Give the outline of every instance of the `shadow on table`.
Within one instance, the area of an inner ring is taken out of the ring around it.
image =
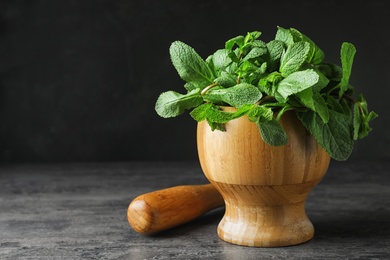
[[[152,235],[152,237],[159,238],[163,238],[176,237],[200,230],[212,228],[215,233],[217,232],[217,225],[221,220],[223,216],[225,211],[225,207],[221,207],[212,210],[197,218],[189,222],[159,233]]]

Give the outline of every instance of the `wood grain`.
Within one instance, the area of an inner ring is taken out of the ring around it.
[[[281,122],[288,135],[289,140],[287,145],[277,147],[266,144],[262,139],[257,125],[249,121],[248,117],[242,117],[226,123],[226,132],[212,131],[206,122],[198,122],[197,135],[197,144],[200,163],[207,179],[219,190],[225,201],[226,212],[218,227],[218,234],[222,240],[241,245],[265,247],[286,246],[302,243],[311,239],[314,233],[313,225],[307,217],[305,211],[305,201],[308,194],[320,181],[327,171],[330,161],[330,157],[318,144],[296,117],[294,112],[288,111],[282,118]]]
[[[224,201],[218,191],[214,188],[212,184],[205,184],[203,185],[189,185],[177,186],[147,193],[136,197],[129,205],[127,213],[128,222],[136,232],[143,234],[154,234],[188,222],[196,218],[210,210],[224,205]]]

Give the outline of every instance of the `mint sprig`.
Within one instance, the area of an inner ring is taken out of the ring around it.
[[[189,110],[193,119],[199,122],[206,119],[212,130],[225,131],[225,123],[245,115],[253,122],[258,125],[261,136],[266,143],[276,146],[288,143],[288,137],[279,121],[286,111],[293,110],[306,128],[333,159],[342,161],[347,159],[351,154],[356,140],[366,137],[373,130],[369,123],[379,115],[368,109],[367,102],[361,93],[354,99],[354,88],[349,84],[356,48],[352,43],[343,42],[340,51],[340,65],[324,62],[325,54],[310,38],[294,28],[287,29],[278,26],[275,39],[267,42],[260,40],[261,32],[257,31],[249,32],[245,35],[240,35],[226,41],[223,48],[217,50],[204,60],[192,47],[180,41],[174,41],[169,48],[171,60],[180,77],[185,81],[184,87],[187,92],[183,94],[172,91],[162,92],[156,102],[155,109],[158,115],[165,118],[175,117]],[[235,112],[223,111],[222,106],[236,107]]]
[[[215,77],[212,70],[210,69],[208,65],[193,48],[184,43],[179,41],[176,41],[171,44],[170,49],[170,55],[172,63],[176,69],[181,78],[187,82],[192,84],[198,87],[212,83]]]

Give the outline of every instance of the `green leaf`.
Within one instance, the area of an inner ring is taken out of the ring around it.
[[[341,67],[335,64],[327,63],[323,63],[321,64],[316,66],[316,68],[330,80],[333,81],[341,81],[342,75],[343,74],[342,69]]]
[[[358,97],[357,101],[354,105],[353,121],[354,131],[354,137],[353,135],[354,140],[361,139],[367,136],[372,130],[370,126],[370,121],[371,121],[377,117],[379,115],[374,112],[373,111],[369,112],[368,111],[367,103],[362,94],[361,93]]]
[[[232,86],[236,85],[237,79],[236,77],[228,73],[224,72],[222,72],[220,77],[217,78],[213,81],[221,86],[225,88],[234,87]]]
[[[274,118],[274,114],[272,110],[272,108],[259,105],[255,105],[257,106],[253,106],[251,110],[248,112],[248,116],[249,120],[253,122],[262,123],[273,120]]]
[[[233,64],[238,65],[234,63],[238,63],[240,62],[240,58],[237,56],[240,56],[240,50],[238,49],[233,50],[235,51],[230,51],[229,54],[229,58],[233,60],[231,61],[235,62],[231,65],[235,65]]]
[[[268,144],[274,146],[279,146],[284,145],[288,143],[288,138],[287,134],[280,123],[275,119],[271,120],[260,123],[257,124],[260,130],[261,135],[263,140]]]
[[[275,41],[276,40],[283,42],[288,46],[294,43],[294,38],[292,34],[289,29],[281,28],[283,27],[278,26],[277,32],[275,37]]]
[[[184,87],[187,91],[191,91],[198,88],[197,87],[195,84],[191,83],[187,83],[189,82],[185,83]]]
[[[324,60],[325,56],[324,52],[313,42],[310,39],[306,38],[307,39],[305,40],[310,42],[310,51],[309,53],[307,62],[313,64],[319,64]]]
[[[260,68],[251,62],[246,60],[242,62],[239,68],[240,70],[240,75],[243,77],[245,77],[251,73],[252,73]]]
[[[279,69],[282,75],[282,76],[286,77],[290,74],[295,72],[298,71],[307,58],[310,50],[310,44],[306,42],[298,42],[292,44],[288,46],[287,50],[281,58],[280,68]]]
[[[353,139],[355,140],[359,139],[359,135],[362,122],[363,122],[361,114],[359,110],[359,105],[360,104],[356,103],[354,105],[354,114],[353,118],[354,132]]]
[[[207,64],[193,48],[188,45],[180,41],[176,41],[171,44],[170,49],[170,55],[172,63],[177,71],[181,78],[187,82],[192,83],[199,87],[203,87],[208,85],[213,82],[214,76],[212,71]]]
[[[325,100],[320,93],[316,92],[314,92],[313,95],[313,101],[315,110],[320,116],[324,123],[327,123],[329,120],[330,115],[329,114],[329,110],[327,104]]]
[[[218,69],[222,71],[223,70],[232,63],[232,59],[229,57],[229,53],[232,51],[225,49],[222,49],[218,50],[213,54],[212,59],[214,66]]]
[[[326,97],[326,101],[328,105],[329,105],[331,109],[335,111],[340,113],[344,113],[345,112],[343,107],[337,99],[330,95],[329,95]]]
[[[245,104],[253,104],[260,100],[262,96],[261,92],[254,86],[250,84],[245,83],[241,83],[229,88],[217,89],[209,89],[204,96],[205,99],[210,100],[220,100],[234,107],[239,107]]]
[[[324,123],[320,116],[316,112],[308,110],[304,112],[297,112],[298,117],[304,125],[314,137],[317,141],[332,158],[336,160],[341,161],[347,160],[352,152],[354,144],[352,137],[351,127],[348,119],[345,115],[329,109],[329,119],[328,123]]]
[[[239,108],[234,112],[228,112],[221,110],[219,106],[214,105],[211,103],[205,103],[195,108],[190,114],[197,122],[203,121],[203,120],[207,119],[208,122],[211,122],[221,124],[227,123],[229,121],[235,119],[244,115],[249,111],[252,109],[253,105],[245,105]]]
[[[307,58],[307,62],[313,64],[319,64],[323,61],[324,57],[324,52],[308,37],[296,29],[294,28],[290,28],[290,32],[292,33],[294,40],[295,41],[301,41],[308,42],[310,45],[310,50]]]
[[[214,66],[213,59],[213,55],[209,55],[206,59],[206,63],[211,71],[211,72],[213,76],[213,77],[217,75],[219,75],[219,69],[218,69]],[[202,87],[201,85],[200,87]]]
[[[252,50],[254,48],[265,48],[265,43],[259,40],[256,39],[259,38],[261,34],[261,32],[256,31],[254,32],[248,32],[244,39],[244,45],[239,47],[240,52],[243,54],[245,54]]]
[[[340,89],[339,96],[341,97],[344,93],[344,92],[348,90],[349,86],[349,81],[352,69],[353,62],[356,51],[356,49],[354,45],[350,43],[346,42],[342,43],[341,52],[342,74],[343,72],[342,77],[340,84]]]
[[[254,105],[248,104],[240,107],[234,112],[228,112],[220,110],[216,110],[214,106],[213,108],[214,112],[219,112],[218,113],[218,116],[217,113],[214,114],[214,117],[209,117],[212,121],[222,123],[226,123],[231,120],[236,119],[248,113],[253,106]],[[216,119],[219,118],[219,121]]]
[[[265,62],[260,65],[260,67],[255,65],[252,63],[248,61],[244,61],[243,64],[244,66],[244,63],[248,63],[249,67],[248,65],[247,68],[241,68],[244,70],[239,73],[243,78],[242,77],[242,82],[248,83],[254,85],[258,85],[260,79],[264,76],[265,76],[267,68],[267,63]]]
[[[346,98],[341,98],[339,101],[343,109],[343,114],[347,117],[349,122],[352,122],[353,118],[353,105],[350,100],[344,99]]]
[[[280,94],[283,99],[286,100],[288,96],[302,91],[313,86],[317,83],[319,79],[319,75],[312,69],[306,69],[308,70],[295,72],[291,74],[282,80],[281,80],[277,86],[277,93]]]
[[[213,107],[213,104],[211,103],[204,103],[193,109],[190,113],[191,117],[198,122],[200,122],[206,119],[208,114],[208,110],[212,107]]]
[[[265,54],[266,52],[267,54],[267,50],[268,49],[264,48],[255,47],[253,48],[247,53],[243,59],[244,61],[248,60],[255,59]]]
[[[212,131],[217,130],[224,132],[226,131],[225,124],[221,123],[216,123],[209,120],[206,120]]]
[[[262,33],[258,31],[254,31],[252,32],[248,32],[245,37],[244,40],[244,44],[245,44],[249,42],[253,42],[254,41],[260,37]]]
[[[371,120],[372,120],[378,117],[378,114],[373,111],[372,110],[369,114],[364,117],[363,118],[363,131],[360,133],[359,138],[360,139],[364,138],[366,136],[372,131],[372,129],[369,124]]]
[[[196,89],[184,95],[173,91],[169,91],[161,93],[158,98],[155,105],[155,110],[160,117],[166,118],[175,117],[183,113],[187,109],[195,107],[201,104],[204,101],[200,95],[200,89]]]
[[[240,35],[228,40],[229,41],[226,41],[225,45],[225,49],[232,50],[235,45],[237,45],[241,48],[244,44],[245,37]]]
[[[284,51],[284,46],[282,41],[274,40],[271,41],[266,44],[268,52],[268,57],[267,61],[268,65],[268,70],[271,71],[272,71],[278,68],[280,63],[280,59]]]
[[[313,88],[308,88],[296,94],[296,95],[299,99],[305,106],[318,113],[325,124],[329,121],[329,110],[327,106],[327,104],[325,100],[319,92],[313,91]]]
[[[263,92],[264,92],[268,95],[273,96],[275,95],[274,90],[275,92],[276,87],[280,82],[283,78],[280,74],[279,72],[272,72],[259,80],[258,85],[259,89]]]

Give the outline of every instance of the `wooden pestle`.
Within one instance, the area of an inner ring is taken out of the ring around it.
[[[128,221],[131,226],[136,232],[149,235],[163,231],[188,222],[211,210],[224,205],[224,201],[222,197],[212,184],[205,184],[201,185],[189,185],[177,186],[151,192],[138,196],[129,204],[127,214]]]

